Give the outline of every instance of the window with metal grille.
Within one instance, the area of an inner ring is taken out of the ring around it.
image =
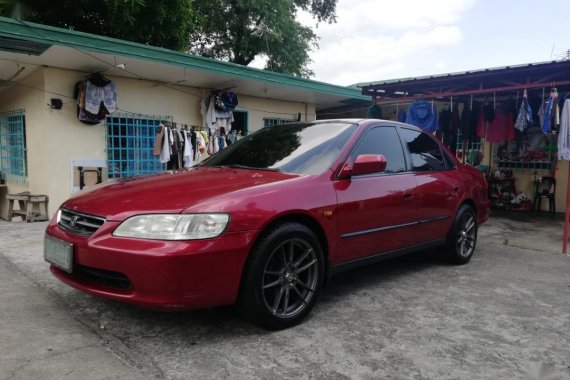
[[[24,183],[27,182],[27,155],[25,125],[25,111],[21,109],[12,111],[0,113],[0,171],[2,175],[7,181],[11,181]]]
[[[149,174],[164,171],[165,165],[160,163],[159,158],[153,155],[153,151],[156,135],[159,129],[159,124],[163,121],[170,121],[173,119],[169,116],[165,116],[132,114],[115,114],[106,118],[107,164],[109,178],[119,178],[137,175]]]
[[[273,118],[264,118],[263,121],[264,125],[262,126],[266,127],[270,127],[282,124],[289,123],[295,121],[295,119],[274,118]]]

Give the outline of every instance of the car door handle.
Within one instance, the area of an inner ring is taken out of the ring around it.
[[[413,197],[413,193],[411,192],[403,192],[405,193],[403,195],[404,199],[408,199]]]

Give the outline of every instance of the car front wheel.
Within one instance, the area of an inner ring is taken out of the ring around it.
[[[324,269],[323,252],[318,240],[314,233],[304,225],[296,223],[287,223],[276,227],[263,236],[256,244],[246,265],[240,297],[239,306],[241,312],[244,316],[255,324],[261,327],[274,330],[290,327],[300,322],[311,310],[315,303],[322,284]]]

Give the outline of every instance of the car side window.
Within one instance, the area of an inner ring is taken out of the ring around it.
[[[415,171],[439,171],[447,169],[448,167],[444,153],[438,143],[426,133],[406,128],[400,128],[401,134],[408,147],[412,160],[412,166]]]
[[[356,147],[353,151],[350,158],[352,163],[359,155],[366,154],[380,154],[384,156],[387,162],[385,173],[389,173],[406,172],[406,167],[405,158],[400,139],[395,128],[387,126],[385,127],[375,127],[365,132],[358,143]]]

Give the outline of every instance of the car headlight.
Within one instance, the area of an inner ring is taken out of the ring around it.
[[[212,238],[220,235],[226,227],[229,221],[229,215],[220,213],[214,213],[210,214],[150,214],[134,216],[122,222],[113,234],[114,236],[140,238],[145,239],[170,240],[188,240]]]

